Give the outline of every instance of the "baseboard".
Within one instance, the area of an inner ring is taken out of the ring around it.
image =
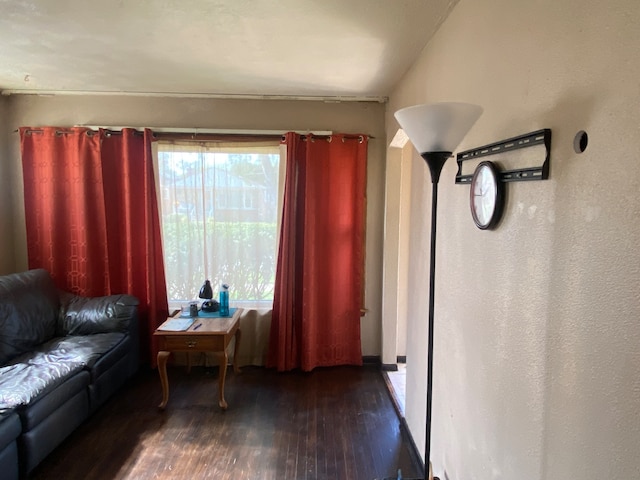
[[[396,396],[394,392],[394,388],[392,384],[388,374],[383,371],[382,375],[385,382],[386,388],[395,410],[397,415],[399,419],[402,419],[404,415],[403,414],[402,409]]]
[[[416,470],[420,479],[425,479],[425,465],[413,438],[411,434],[397,399],[393,392],[393,387],[389,378],[388,374],[383,372],[382,374],[387,388],[387,391],[397,414],[400,426],[400,432],[404,439],[408,441],[409,447],[408,447],[410,459]],[[437,477],[432,480],[439,480]],[[384,480],[392,480],[390,478]]]
[[[398,371],[398,367],[397,364],[386,364],[382,363],[381,365],[381,369],[384,371]]]
[[[397,363],[404,364],[406,364],[406,356],[397,356]]]
[[[411,458],[412,462],[419,472],[420,477],[423,478],[425,477],[425,465],[409,429],[404,417],[399,417],[400,423],[400,429],[401,433],[409,442],[410,446],[409,451]]]
[[[377,365],[377,366],[381,365],[381,360],[380,356],[363,356],[362,359],[364,365]]]

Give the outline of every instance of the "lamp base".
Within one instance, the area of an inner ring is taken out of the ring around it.
[[[207,300],[202,303],[201,310],[204,312],[210,312],[210,313],[219,311],[219,302],[215,300]]]

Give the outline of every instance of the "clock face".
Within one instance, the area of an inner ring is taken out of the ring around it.
[[[502,183],[499,177],[498,171],[493,163],[487,161],[479,164],[475,171],[471,182],[470,201],[471,212],[474,222],[479,229],[487,229],[493,227],[497,222],[501,214],[503,197],[502,192]]]

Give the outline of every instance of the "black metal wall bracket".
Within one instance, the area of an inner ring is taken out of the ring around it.
[[[481,157],[503,153],[513,150],[525,148],[537,145],[544,144],[545,148],[545,157],[544,161],[540,166],[527,168],[506,170],[501,172],[501,181],[506,182],[544,180],[548,179],[549,173],[551,138],[551,129],[543,129],[498,142],[473,149],[458,153],[456,159],[458,166],[458,170],[455,181],[456,184],[467,184],[471,182],[473,174],[462,175],[462,165],[464,161],[476,159]]]

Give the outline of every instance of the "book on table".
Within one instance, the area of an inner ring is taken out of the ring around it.
[[[194,322],[196,318],[190,317],[188,318],[173,318],[169,319],[160,326],[157,330],[164,331],[186,331]]]

